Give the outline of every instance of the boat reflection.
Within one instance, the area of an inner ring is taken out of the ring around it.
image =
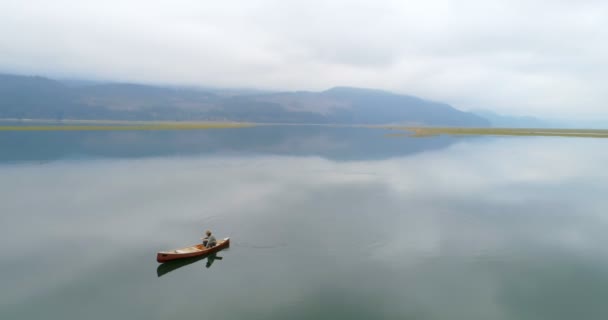
[[[205,265],[206,268],[210,268],[212,264],[213,264],[215,260],[221,260],[224,258],[217,255],[217,253],[213,253],[208,255],[188,258],[166,262],[161,264],[157,268],[157,276],[160,277],[168,273],[183,267],[194,263],[206,259],[207,261]]]

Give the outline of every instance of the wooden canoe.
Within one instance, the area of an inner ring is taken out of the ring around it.
[[[229,247],[230,243],[230,238],[226,238],[221,240],[217,241],[217,245],[210,248],[206,248],[201,245],[203,244],[198,244],[183,248],[169,251],[162,251],[157,253],[157,261],[161,263],[173,260],[193,257],[207,255],[212,253],[217,252],[225,248]]]

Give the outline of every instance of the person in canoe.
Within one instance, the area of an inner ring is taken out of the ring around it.
[[[207,248],[209,248],[214,247],[217,243],[216,238],[213,236],[211,231],[209,230],[207,230],[205,231],[206,237],[200,239],[203,240],[203,246]]]

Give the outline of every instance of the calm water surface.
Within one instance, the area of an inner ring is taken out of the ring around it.
[[[315,127],[260,127],[256,128],[198,131],[115,132],[0,132],[0,319],[541,319],[608,319],[608,274],[608,149],[605,140],[566,138],[425,138],[387,137],[383,130]],[[194,243],[208,227],[219,237],[231,236],[233,246],[214,257],[158,266],[154,253]]]

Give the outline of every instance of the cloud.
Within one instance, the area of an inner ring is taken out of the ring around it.
[[[381,88],[447,102],[461,108],[488,108],[499,112],[586,118],[608,115],[605,106],[608,96],[602,84],[608,72],[608,18],[608,3],[601,1],[510,1],[506,0],[356,1],[190,1],[79,1],[57,0],[50,7],[46,1],[6,1],[0,4],[0,69],[15,72],[140,82],[280,89],[302,89],[319,90],[338,85],[348,85]]]

